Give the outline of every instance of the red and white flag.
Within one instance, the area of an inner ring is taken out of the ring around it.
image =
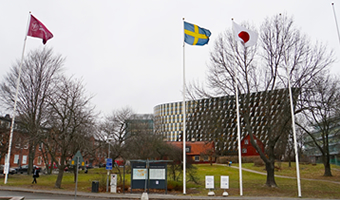
[[[27,35],[33,37],[35,37],[43,39],[43,44],[46,44],[47,40],[51,39],[53,36],[53,34],[37,19],[32,15],[31,14],[31,18],[29,27]]]
[[[255,32],[247,29],[237,24],[233,21],[233,25],[234,35],[236,41],[241,41],[244,45],[245,47],[249,47],[255,45],[257,41],[258,37],[258,33]]]

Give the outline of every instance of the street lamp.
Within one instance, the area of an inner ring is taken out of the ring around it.
[[[107,159],[110,158],[110,145],[111,147],[110,142],[114,139],[110,137],[106,139],[108,140],[107,141],[109,146],[108,150],[108,154]],[[109,178],[109,169],[107,172],[107,179],[106,192],[108,192]]]
[[[109,144],[108,150],[108,154],[107,158],[110,158],[110,148],[111,144],[109,143],[114,139],[110,137],[108,139],[107,137],[108,146]]]

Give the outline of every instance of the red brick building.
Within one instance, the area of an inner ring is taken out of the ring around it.
[[[10,158],[10,167],[15,168],[21,166],[28,165],[29,161],[29,141],[24,129],[20,128],[20,123],[16,123],[14,127],[12,141],[11,153]],[[11,119],[9,115],[4,116],[6,117],[0,117],[0,143],[1,141],[0,150],[0,164],[3,165],[5,164],[8,152]],[[93,137],[91,139],[93,146],[98,146],[98,148],[94,148],[95,152],[94,157],[91,155],[83,155],[86,164],[90,163],[94,166],[104,162],[107,155],[107,148],[105,145],[103,146],[100,141],[96,141]],[[45,158],[43,154],[44,152],[44,144],[42,143],[35,146],[35,154],[33,162],[33,165],[37,166],[45,169],[46,165],[51,166],[54,168],[58,167],[56,163],[51,163],[51,159],[49,155],[45,153]],[[57,150],[55,157],[58,164],[60,164],[60,158]],[[102,149],[97,145],[101,145]]]

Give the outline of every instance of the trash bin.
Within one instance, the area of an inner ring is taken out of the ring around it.
[[[92,192],[94,192],[98,193],[99,189],[99,181],[92,181]]]

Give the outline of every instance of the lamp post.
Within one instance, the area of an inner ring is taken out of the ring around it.
[[[107,141],[109,146],[108,150],[108,154],[107,158],[110,158],[110,145],[111,147],[110,143],[113,138],[109,138],[111,137],[107,138]],[[109,176],[110,174],[108,169],[107,174],[107,179],[106,192],[108,192],[109,180]]]

